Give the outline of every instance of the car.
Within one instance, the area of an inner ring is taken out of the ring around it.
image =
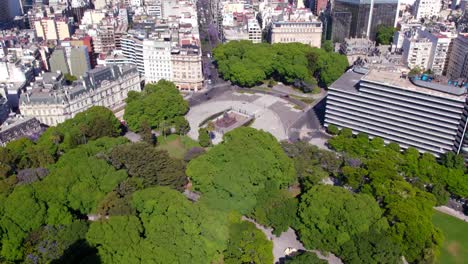
[[[210,79],[208,79],[208,84],[212,84],[212,80]]]

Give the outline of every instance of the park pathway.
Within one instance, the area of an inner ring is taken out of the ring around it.
[[[243,216],[242,218],[243,220],[251,222],[255,224],[257,228],[261,230],[267,237],[267,238],[273,242],[273,247],[274,263],[278,263],[286,257],[285,250],[288,248],[294,248],[298,250],[308,251],[313,252],[321,259],[327,260],[329,264],[343,264],[341,260],[333,254],[329,253],[328,256],[323,255],[322,253],[316,250],[306,250],[302,244],[298,239],[294,230],[290,228],[285,232],[282,233],[280,237],[276,237],[276,236],[272,234],[272,228],[268,228],[258,224],[252,219]]]

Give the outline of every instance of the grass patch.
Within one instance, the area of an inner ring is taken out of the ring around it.
[[[445,237],[443,245],[441,251],[441,255],[437,263],[444,264],[459,264],[468,263],[468,223],[467,223],[452,216],[436,211],[433,217],[433,222],[435,226],[441,229]]]
[[[184,135],[182,136],[173,134],[166,137],[167,138],[161,137],[163,136],[158,137],[158,144],[157,148],[162,150],[166,150],[172,158],[182,159],[188,150],[194,147],[200,147],[199,143]]]

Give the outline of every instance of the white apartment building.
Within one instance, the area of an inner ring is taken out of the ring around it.
[[[171,41],[157,40],[145,39],[143,42],[143,59],[145,71],[145,81],[151,83],[157,82],[162,79],[168,80],[172,80],[172,74],[171,51]]]
[[[132,64],[137,66],[138,71],[144,76],[145,74],[145,69],[143,57],[143,40],[140,39],[132,36],[128,35],[121,38],[121,46],[122,52],[125,58],[129,59],[129,60]]]
[[[26,92],[21,95],[20,100],[20,110],[23,115],[27,117],[36,117],[40,122],[50,126],[59,124],[81,112],[93,106],[104,106],[112,110],[118,118],[122,118],[125,105],[125,100],[129,91],[141,91],[140,76],[135,66],[114,66],[92,69],[80,80],[75,82],[70,86],[65,85],[63,74],[59,73],[46,73],[38,77],[32,87],[29,87]]]
[[[441,9],[441,0],[415,0],[414,5],[413,14],[418,21],[422,18],[430,18],[434,16],[439,16],[439,13]]]
[[[261,43],[262,41],[262,29],[261,29],[257,20],[258,19],[253,18],[251,19],[249,19],[247,24],[248,30],[249,40],[253,42],[254,43]]]
[[[403,41],[402,49],[403,51],[403,61],[407,67],[412,68],[418,67],[423,70],[426,70],[430,68],[430,60],[432,48],[433,43],[429,39],[425,38],[420,38],[417,33],[412,34],[411,32],[408,32],[407,35]]]
[[[447,76],[452,79],[464,78],[468,78],[468,34],[460,34],[453,42],[453,46],[450,55],[447,71]]]
[[[421,32],[421,34],[424,37],[428,38],[432,42],[432,47],[431,54],[429,60],[429,67],[434,75],[442,76],[446,71],[446,67],[448,63],[451,41],[452,43],[453,39],[446,35],[439,33],[432,33],[425,31]]]
[[[373,137],[381,137],[386,143],[395,142],[404,148],[413,147],[422,152],[428,152],[439,155],[449,151],[460,151],[460,138],[464,138],[464,123],[466,119],[464,112],[466,105],[466,89],[462,87],[450,86],[432,82],[427,82],[415,79],[410,80],[399,72],[376,70],[355,69],[348,71],[330,86],[327,101],[325,119],[325,126],[332,124],[342,128],[351,128],[355,134],[361,132]]]

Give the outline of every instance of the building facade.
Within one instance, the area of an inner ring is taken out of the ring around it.
[[[416,0],[414,3],[413,10],[413,14],[415,18],[415,19],[419,20],[422,18],[431,18],[434,16],[438,16],[441,9],[441,0]]]
[[[312,22],[273,22],[271,32],[271,43],[286,43],[297,42],[312,46],[320,48],[321,44],[322,32],[322,23],[318,21]]]
[[[332,21],[332,42],[343,42],[345,38],[363,38],[367,37],[374,41],[375,39],[377,28],[380,25],[394,27],[398,10],[398,0],[336,0],[333,5],[331,17]]]
[[[468,78],[468,34],[461,34],[454,40],[452,49],[450,55],[447,71],[447,76],[452,79],[464,78]]]
[[[466,91],[465,87],[450,86],[414,79],[410,80],[399,72],[371,70],[369,71],[355,68],[347,72],[329,87],[325,118],[325,126],[334,125],[340,128],[351,128],[355,134],[361,132],[373,137],[381,137],[386,142],[395,142],[404,148],[413,147],[422,152],[429,152],[438,156],[448,151],[458,150],[460,138],[465,138],[459,131],[463,130],[464,110],[466,106]]]
[[[76,81],[71,85],[67,87],[62,73],[46,73],[36,78],[36,82],[21,95],[20,102],[20,110],[23,115],[27,117],[35,117],[42,123],[50,126],[59,124],[81,112],[93,106],[104,106],[112,110],[118,118],[122,118],[125,105],[125,100],[129,91],[141,91],[141,78],[135,66],[116,66],[114,65],[91,70],[80,80]]]

